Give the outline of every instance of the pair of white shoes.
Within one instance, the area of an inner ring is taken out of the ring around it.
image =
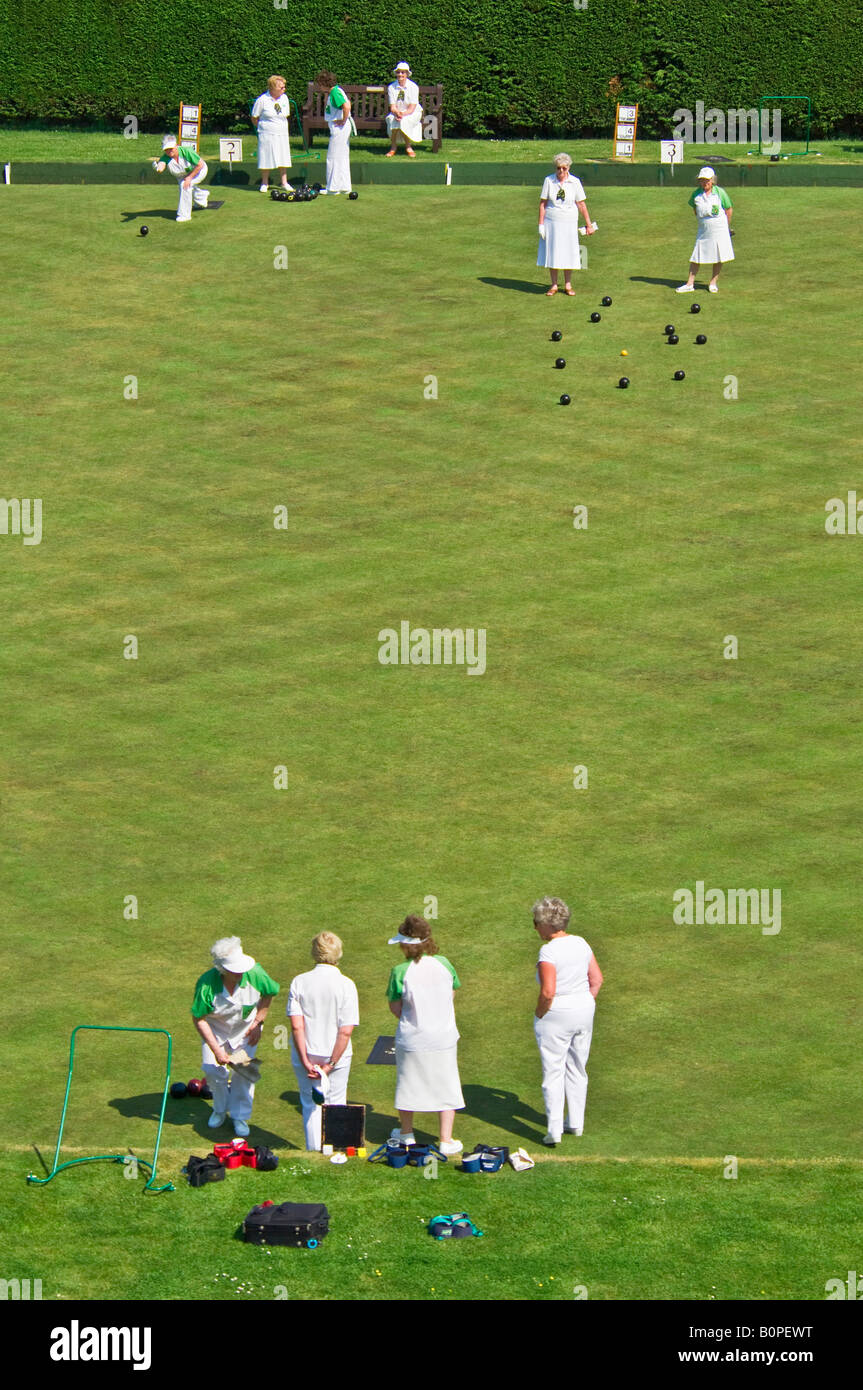
[[[562,1135],[555,1136],[550,1131],[542,1139],[543,1144],[550,1147],[555,1146],[561,1142]],[[579,1128],[568,1126],[564,1126],[564,1133],[571,1134],[580,1137],[583,1131]]]
[[[215,1129],[220,1128],[224,1123],[227,1117],[226,1112],[219,1112],[213,1111],[208,1120],[208,1127]],[[234,1119],[233,1122],[235,1136],[243,1138],[247,1137],[250,1131],[247,1123],[241,1120]]]
[[[676,293],[683,293],[694,292],[695,287],[685,284],[676,288]],[[718,286],[710,284],[708,287],[708,292],[713,293],[718,293]]]
[[[463,1148],[462,1142],[457,1140],[450,1140],[446,1141],[440,1141],[437,1145],[438,1151],[447,1157],[462,1152]],[[388,1141],[392,1143],[400,1143],[406,1146],[415,1145],[416,1141],[413,1133],[404,1134],[397,1128],[392,1130]]]

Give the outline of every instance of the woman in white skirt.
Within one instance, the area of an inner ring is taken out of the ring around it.
[[[591,1043],[596,997],[604,979],[590,947],[582,937],[568,934],[566,930],[570,917],[569,907],[559,898],[547,897],[534,904],[532,911],[535,929],[542,940],[537,970],[540,991],[535,1012],[534,1029],[542,1065],[542,1087],[548,1127],[543,1143],[550,1146],[559,1144],[563,1133],[582,1135],[588,1081],[586,1066]],[[565,1107],[569,1123],[564,1125]]]
[[[733,208],[726,191],[715,185],[715,172],[710,166],[704,166],[697,177],[701,189],[693,191],[688,203],[693,209],[698,222],[698,232],[689,267],[689,276],[686,283],[678,287],[677,293],[693,292],[696,273],[701,265],[712,264],[712,276],[708,288],[711,293],[718,292],[717,281],[723,262],[734,260],[730,229]]]
[[[326,194],[350,193],[352,189],[349,158],[349,145],[351,134],[357,132],[351,116],[351,103],[345,92],[338,84],[334,75],[324,71],[316,79],[317,86],[329,91],[324,113],[330,133],[326,167]]]
[[[571,159],[567,153],[555,155],[555,175],[546,177],[542,189],[539,210],[539,246],[537,266],[548,268],[552,285],[547,292],[548,297],[558,294],[558,270],[564,270],[564,292],[571,297],[575,294],[571,281],[573,270],[580,269],[581,263],[578,227],[578,213],[582,213],[586,226],[586,235],[593,234],[594,227],[587,211],[585,192],[580,180],[570,175]]]
[[[461,984],[451,963],[440,954],[427,920],[410,914],[387,944],[398,944],[405,959],[391,971],[387,992],[390,1009],[399,1021],[395,1038],[397,1071],[395,1104],[400,1116],[400,1128],[392,1130],[391,1141],[414,1144],[413,1123],[414,1112],[439,1114],[440,1151],[447,1156],[461,1152],[463,1144],[452,1138],[455,1111],[464,1108],[457,1063],[458,1034],[454,1015],[453,992]]]
[[[291,982],[287,1011],[292,1031],[292,1064],[299,1086],[307,1150],[319,1152],[321,1145],[322,1111],[314,1096],[314,1089],[326,1089],[328,1104],[345,1105],[352,1053],[351,1035],[359,1020],[357,988],[353,981],[342,975],[337,964],[342,956],[342,942],[333,932],[323,931],[312,941],[312,956],[316,968],[297,976]]]
[[[258,134],[258,166],[261,178],[261,192],[267,193],[269,185],[269,174],[271,169],[278,169],[281,175],[282,188],[292,190],[287,180],[287,170],[292,165],[289,141],[289,102],[285,94],[286,86],[285,79],[278,74],[268,78],[268,90],[257,98],[252,108],[251,118]]]
[[[422,142],[422,108],[419,101],[419,88],[411,79],[411,70],[407,62],[400,62],[394,70],[395,81],[388,86],[387,93],[388,110],[387,129],[390,136],[390,146],[386,157],[393,157],[396,153],[398,137],[402,135],[406,145],[407,157],[415,158],[413,144]]]

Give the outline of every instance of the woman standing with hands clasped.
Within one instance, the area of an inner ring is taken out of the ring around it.
[[[585,221],[587,235],[593,234],[595,228],[588,214],[585,193],[581,181],[570,174],[571,158],[567,153],[559,153],[554,159],[555,175],[546,177],[542,189],[539,210],[539,246],[537,266],[548,268],[552,285],[546,293],[549,298],[558,293],[558,270],[564,270],[564,291],[569,297],[575,294],[571,281],[572,271],[581,268],[581,259],[578,228],[578,215],[580,211]]]
[[[723,262],[734,260],[730,228],[733,209],[731,202],[725,190],[715,185],[715,171],[706,165],[700,171],[698,177],[700,189],[692,193],[689,200],[698,222],[698,231],[690,262],[688,280],[676,289],[678,294],[694,291],[695,276],[701,265],[708,264],[712,265],[712,274],[708,287],[710,293],[718,293],[717,281]]]
[[[316,1151],[321,1149],[321,1110],[313,1094],[314,1088],[325,1089],[329,1104],[345,1105],[352,1055],[351,1035],[359,1020],[357,988],[353,981],[342,974],[338,967],[343,951],[341,939],[332,932],[322,931],[311,942],[311,952],[315,968],[297,976],[291,982],[287,1010],[292,1032],[292,1064],[299,1086],[307,1150]]]
[[[268,80],[268,90],[257,98],[252,108],[251,118],[258,135],[258,163],[261,179],[260,192],[268,192],[270,169],[279,168],[282,188],[292,191],[287,179],[287,168],[291,167],[291,157],[289,139],[289,100],[286,96],[286,83],[282,75],[273,75]]]
[[[539,955],[537,974],[540,990],[535,1012],[534,1029],[542,1064],[542,1088],[547,1117],[548,1131],[541,1142],[550,1146],[560,1143],[563,1132],[582,1135],[588,1081],[586,1065],[590,1049],[596,998],[604,979],[591,948],[582,937],[566,933],[571,911],[560,898],[546,897],[533,905],[534,926],[543,943]],[[564,1105],[568,1113],[569,1124],[564,1127]]]

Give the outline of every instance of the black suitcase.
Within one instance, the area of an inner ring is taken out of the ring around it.
[[[278,1205],[255,1206],[245,1219],[243,1228],[244,1240],[255,1244],[315,1248],[328,1233],[329,1225],[329,1212],[324,1204],[306,1204],[286,1202]]]

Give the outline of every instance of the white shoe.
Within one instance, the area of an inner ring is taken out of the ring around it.
[[[224,1124],[226,1117],[226,1112],[219,1112],[214,1110],[211,1114],[208,1120],[208,1127],[215,1129],[220,1127]]]
[[[412,1132],[405,1135],[397,1127],[391,1131],[388,1141],[395,1144],[400,1143],[404,1145],[413,1145],[416,1143],[415,1138]]]
[[[233,1120],[234,1132],[237,1137],[244,1138],[249,1135],[249,1125],[244,1121],[235,1119]]]
[[[718,293],[718,286],[711,284],[708,287],[708,293]]]
[[[265,194],[269,192],[269,185],[261,185],[259,191]]]
[[[680,286],[676,288],[676,293],[681,293],[694,292],[694,285],[685,284]]]
[[[560,1136],[555,1136],[550,1133],[543,1136],[542,1143],[547,1146],[556,1146],[560,1141]]]
[[[180,217],[175,218],[177,223],[182,223],[191,221],[191,216],[182,218]]]
[[[288,182],[281,185],[284,190],[291,192],[295,191],[292,185]]]
[[[568,1134],[572,1134],[578,1137],[582,1136],[583,1132],[581,1128],[566,1126],[563,1131]]]
[[[463,1151],[463,1142],[456,1140],[449,1140],[447,1141],[441,1141],[437,1147],[442,1154],[446,1156],[454,1155]]]

